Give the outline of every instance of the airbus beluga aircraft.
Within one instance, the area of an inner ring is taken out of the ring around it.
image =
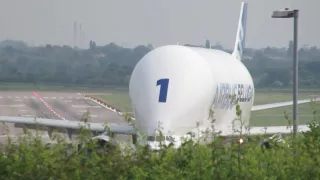
[[[166,143],[174,141],[179,145],[180,143],[179,137],[183,137],[190,132],[197,132],[211,127],[210,115],[213,110],[216,121],[214,123],[215,129],[221,132],[221,135],[228,136],[233,134],[234,120],[238,118],[236,111],[236,105],[238,103],[242,112],[241,117],[244,126],[248,126],[250,118],[251,112],[261,110],[291,105],[293,101],[253,106],[255,90],[252,78],[249,72],[241,60],[243,56],[243,50],[245,46],[247,11],[247,3],[242,2],[241,7],[234,49],[231,54],[220,50],[174,45],[168,45],[156,48],[145,55],[137,64],[133,70],[129,85],[129,93],[132,103],[133,110],[135,118],[135,125],[108,125],[111,133],[130,134],[134,137],[143,134],[147,135],[147,141],[154,148],[158,147],[158,138],[153,136],[160,125]],[[84,126],[93,131],[105,132],[105,123],[86,123],[66,120],[48,119],[36,119],[21,117],[5,117],[1,116],[0,121],[6,122],[28,124],[37,124],[52,127],[65,128],[69,130],[76,129],[80,129],[79,125]],[[266,131],[270,134],[279,133],[290,133],[286,126],[269,126]],[[264,127],[251,127],[250,134],[262,134]],[[309,130],[307,125],[301,125],[298,130],[303,131]],[[312,101],[307,99],[298,101],[298,104]]]
[[[241,61],[245,45],[247,12],[247,3],[243,2],[241,6],[240,14],[234,49],[231,54],[220,50],[174,45],[163,46],[155,49],[144,56],[138,63],[134,69],[131,78],[129,86],[129,90],[137,125],[141,131],[145,132],[149,135],[153,133],[160,123],[163,129],[162,132],[168,135],[175,135],[182,136],[191,131],[197,132],[196,128],[196,121],[200,126],[199,130],[203,130],[211,126],[209,119],[210,109],[214,112],[216,122],[213,124],[216,130],[221,131],[222,135],[229,135],[234,131],[235,119],[239,118],[236,113],[236,104],[239,104],[242,112],[241,117],[243,123],[243,127],[248,126],[251,112],[254,111],[290,105],[293,102],[286,102],[256,106],[253,106],[254,98],[254,86],[252,78],[249,72],[245,66]],[[285,127],[277,127],[275,131],[286,132]],[[302,100],[297,103],[309,102],[307,100]],[[256,128],[250,130],[255,133]],[[240,128],[239,122],[236,129]]]

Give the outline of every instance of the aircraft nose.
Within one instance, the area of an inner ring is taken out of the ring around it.
[[[133,71],[129,85],[129,92],[136,120],[136,124],[140,130],[151,133],[157,128],[159,122],[164,129],[176,130],[179,131],[176,127],[192,126],[196,128],[196,121],[202,120],[203,112],[207,112],[210,102],[210,94],[213,93],[213,84],[214,82],[213,75],[207,62],[199,55],[187,47],[181,46],[163,46],[150,52],[140,60]]]

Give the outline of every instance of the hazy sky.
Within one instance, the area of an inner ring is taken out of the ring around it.
[[[95,40],[98,45],[106,44],[112,42],[128,47],[150,43],[155,46],[180,43],[203,44],[207,37],[212,43],[219,42],[224,46],[229,48],[233,47],[239,15],[241,0],[0,0],[1,4],[0,9],[0,40],[9,39],[23,40],[36,45],[49,43],[62,45],[63,44],[73,45],[73,21],[81,22],[84,33],[82,40],[78,34],[78,45],[86,48],[89,44],[89,40]],[[320,45],[320,27],[318,15],[320,4],[320,0],[248,0],[248,13],[246,46],[256,48],[268,46],[286,47],[292,36],[293,19],[271,19],[272,10],[288,7],[300,9],[299,30],[299,44]]]

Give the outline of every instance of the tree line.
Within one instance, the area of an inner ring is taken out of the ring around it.
[[[106,85],[116,85],[127,86],[134,67],[143,56],[153,49],[152,45],[140,45],[133,48],[126,48],[113,43],[108,44],[103,46],[97,45],[95,41],[90,41],[88,49],[83,49],[73,48],[69,46],[57,46],[48,44],[44,46],[29,46],[25,43],[21,41],[15,41],[7,40],[0,42],[0,79],[2,82],[33,83],[52,83],[63,84],[86,85],[90,86],[95,85],[101,86]],[[292,85],[292,41],[290,41],[288,47],[281,48],[269,47],[258,49],[245,49],[243,62],[251,74],[257,87],[288,87]],[[320,50],[316,47],[308,47],[306,46],[299,49],[299,80],[300,86],[311,87],[320,87],[320,55]],[[186,46],[201,46],[205,48],[212,48],[219,49],[231,52],[231,50],[225,49],[219,44],[212,45],[208,40],[202,45],[194,45],[186,44]]]

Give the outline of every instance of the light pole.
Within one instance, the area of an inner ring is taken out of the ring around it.
[[[272,15],[272,18],[293,18],[294,20],[293,39],[294,46],[293,49],[293,136],[296,136],[297,130],[297,123],[298,119],[297,114],[297,106],[298,86],[298,52],[297,47],[298,39],[297,41],[298,33],[298,22],[299,10],[295,9],[293,10],[289,10],[288,8],[284,8],[286,9],[274,11]]]

